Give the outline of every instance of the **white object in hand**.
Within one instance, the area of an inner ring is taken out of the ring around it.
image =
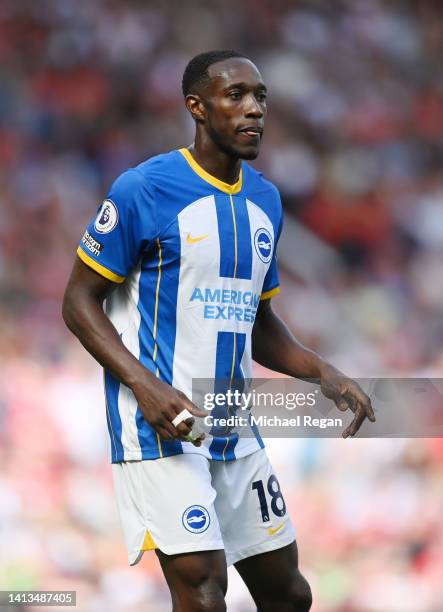
[[[190,432],[184,439],[189,442],[193,442],[199,438],[204,434],[204,431],[200,429],[194,422],[193,428]],[[189,418],[196,418],[186,409],[184,409],[173,419],[172,424],[176,427],[182,422]]]
[[[176,427],[182,422],[189,418],[194,418],[192,414],[190,413],[188,409],[184,408],[186,409],[183,410],[178,414],[176,416],[172,421],[172,425]]]

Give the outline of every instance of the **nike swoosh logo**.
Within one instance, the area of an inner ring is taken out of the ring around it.
[[[190,233],[188,232],[186,240],[187,244],[195,244],[207,238],[208,238],[209,235],[208,234],[200,236],[192,237]]]
[[[284,527],[286,523],[284,522],[277,527],[275,528],[269,527],[268,529],[268,533],[269,535],[273,535],[277,533]]]

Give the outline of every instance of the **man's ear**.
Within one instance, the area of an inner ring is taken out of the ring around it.
[[[198,94],[188,94],[185,99],[185,104],[187,109],[190,113],[195,121],[202,123],[205,121],[206,111],[203,102],[201,98]]]

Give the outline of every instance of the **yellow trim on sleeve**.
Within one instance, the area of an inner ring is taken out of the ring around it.
[[[269,299],[274,296],[280,293],[281,289],[280,286],[275,287],[275,288],[261,294],[260,299],[260,300],[264,300]]]
[[[186,148],[182,148],[178,150],[185,158],[193,170],[204,180],[218,189],[228,194],[236,194],[242,189],[242,169],[240,169],[240,173],[237,182],[233,184],[229,184],[222,181],[213,176],[200,166],[193,157],[190,151]]]
[[[84,263],[102,276],[116,283],[121,283],[125,280],[125,276],[120,276],[97,262],[83,251],[83,249],[79,246],[77,250],[77,254]]]

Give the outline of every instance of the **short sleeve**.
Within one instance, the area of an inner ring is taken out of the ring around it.
[[[277,259],[276,255],[278,242],[281,234],[283,223],[283,216],[281,214],[273,251],[272,259],[264,280],[262,291],[260,299],[263,300],[268,299],[276,295],[280,292],[280,285],[278,272]]]
[[[147,179],[142,173],[135,169],[130,169],[118,177],[111,187],[105,200],[99,208],[96,216],[91,220],[80,242],[77,253],[81,260],[87,265],[103,276],[120,284],[140,260],[141,255],[155,238],[157,233],[156,213],[152,191]]]

